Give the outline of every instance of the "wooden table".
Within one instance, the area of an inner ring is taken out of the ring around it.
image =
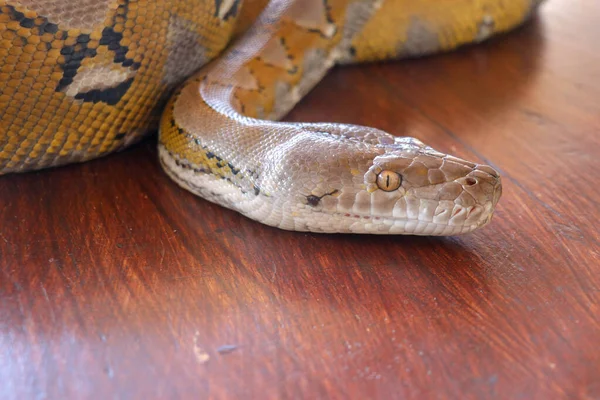
[[[532,25],[488,43],[446,55],[417,60],[337,69],[288,116],[289,121],[336,121],[371,125],[399,135],[414,135],[442,151],[490,163],[502,172],[505,191],[493,222],[483,230],[462,237],[442,238],[352,236],[293,233],[266,227],[188,194],[170,181],[158,167],[154,138],[128,151],[85,164],[0,179],[0,399],[256,398],[324,398],[600,399],[600,387],[600,79],[600,3],[594,0],[550,0]]]

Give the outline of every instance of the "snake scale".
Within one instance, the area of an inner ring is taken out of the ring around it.
[[[493,168],[443,154],[413,138],[397,137],[373,128],[329,123],[277,123],[334,65],[420,56],[449,50],[468,43],[476,43],[522,24],[535,10],[541,0],[189,0],[0,0],[0,174],[33,170],[88,160],[125,148],[159,127],[159,159],[166,173],[181,186],[206,199],[239,212],[260,222],[287,230],[350,233],[448,235],[470,232],[488,223],[501,194],[501,178]]]

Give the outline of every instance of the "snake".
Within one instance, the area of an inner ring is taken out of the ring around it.
[[[321,123],[284,122],[283,118],[334,66],[428,56],[482,41],[520,26],[532,16],[542,0],[136,0],[0,0],[0,175],[30,171],[90,160],[125,148],[158,129],[158,159],[165,173],[183,188],[207,200],[236,211],[260,223],[286,230],[331,233],[453,235],[468,233],[489,224],[502,192],[501,177],[494,167],[442,153],[413,137],[399,137],[372,127],[327,122]]]

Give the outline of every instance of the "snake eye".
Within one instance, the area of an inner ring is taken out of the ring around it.
[[[387,170],[384,170],[377,175],[377,179],[376,181],[377,185],[380,189],[384,191],[389,192],[393,191],[399,188],[402,182],[402,178],[401,175],[395,172]]]

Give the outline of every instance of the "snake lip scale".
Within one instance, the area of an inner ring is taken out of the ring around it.
[[[84,161],[119,150],[139,140],[147,132],[159,127],[158,155],[162,168],[177,184],[199,196],[265,224],[287,230],[333,233],[452,235],[468,233],[489,223],[502,193],[501,177],[492,167],[438,152],[413,137],[398,137],[374,128],[347,124],[278,122],[321,80],[334,65],[424,56],[482,41],[520,25],[529,18],[543,0],[454,0],[450,6],[431,0],[150,0],[80,0],[75,8],[68,0],[0,0],[0,175]]]

